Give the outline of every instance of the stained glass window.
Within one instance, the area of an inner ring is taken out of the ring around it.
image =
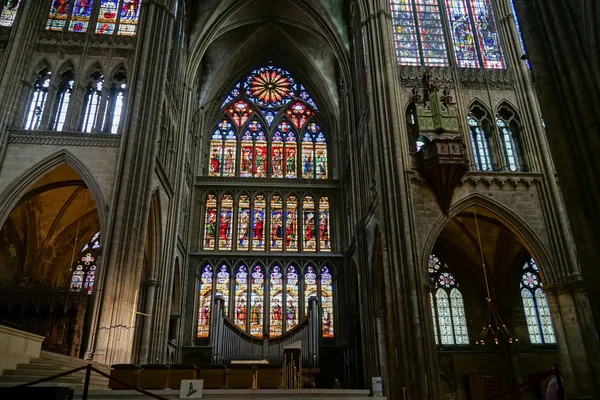
[[[255,139],[255,148],[254,159],[255,163],[254,168],[254,177],[267,177],[267,157],[268,153],[267,148],[267,140],[265,134],[263,130],[260,130],[254,135]]]
[[[215,250],[216,237],[217,221],[217,199],[215,195],[209,194],[206,201],[206,205],[204,229],[204,237],[203,250]]]
[[[297,178],[297,141],[295,133],[291,130],[290,126],[286,122],[282,122],[279,127],[280,127],[281,131],[285,136],[285,165],[286,170],[285,177],[288,178]]]
[[[510,0],[511,6],[511,8],[515,24],[521,47],[524,56],[527,53],[521,31],[520,25],[517,14],[516,9],[514,4],[514,0]],[[530,69],[530,64],[529,60],[525,60],[526,62],[527,68]]]
[[[276,337],[281,335],[283,331],[283,274],[280,266],[276,265],[272,269],[270,276],[270,286],[269,290],[270,296],[270,308],[269,335],[272,337]]]
[[[91,15],[93,4],[93,0],[75,0],[72,12],[71,17],[69,28],[69,32],[78,32],[83,33],[87,31]]]
[[[51,71],[46,67],[39,72],[38,76],[33,85],[33,90],[30,98],[28,110],[26,116],[25,129],[30,130],[35,130],[39,128],[41,120],[43,114],[47,99],[48,90],[50,86]]]
[[[99,248],[99,233],[96,233],[89,243],[86,243],[81,252],[79,257],[72,270],[70,286],[70,291],[79,293],[80,292],[92,295],[95,281],[97,265],[96,264],[96,255],[94,251]]]
[[[309,196],[306,196],[303,201],[303,211],[304,215],[303,220],[304,220],[303,231],[303,251],[316,251],[316,240],[315,213],[315,205],[313,197]]]
[[[238,240],[237,247],[238,250],[246,251],[249,250],[250,240],[250,223],[251,219],[250,217],[251,213],[250,206],[250,198],[246,195],[241,195],[238,202],[239,206],[238,229],[237,236]]]
[[[132,36],[136,34],[138,22],[139,22],[139,16],[140,6],[143,0],[123,0],[123,4],[121,10],[119,21],[119,26],[118,35]]]
[[[330,226],[329,209],[330,211],[329,198],[327,197],[321,197],[319,201],[319,235],[320,251],[331,251],[330,232]]]
[[[503,54],[500,43],[499,33],[497,29],[492,7],[490,0],[469,0],[471,4],[471,8],[478,40],[480,52],[484,68],[505,68],[505,63]]]
[[[235,288],[235,317],[234,322],[240,329],[244,330],[246,329],[247,319],[248,293],[248,271],[246,265],[239,265],[236,275]]]
[[[246,130],[242,137],[241,145],[240,166],[240,177],[253,177],[254,162],[253,164],[254,140],[252,134],[250,130]]]
[[[301,164],[302,172],[302,177],[305,179],[310,179],[314,177],[314,140],[312,135],[307,131],[304,135],[302,141],[302,166]]]
[[[310,117],[311,113],[310,109],[304,104],[300,102],[296,102],[289,107],[287,114],[296,128],[298,129],[302,129],[306,123],[308,118]]]
[[[104,77],[102,73],[97,70],[90,75],[86,89],[86,95],[84,105],[84,115],[82,123],[82,131],[89,133],[95,129],[98,116],[100,111],[100,107],[104,82]]]
[[[283,167],[284,163],[284,149],[283,136],[280,131],[275,131],[272,138],[271,147],[271,158],[272,178],[282,178],[284,175],[284,171]]]
[[[265,223],[266,201],[264,195],[257,195],[254,200],[252,236],[252,250],[258,251],[265,250]]]
[[[496,120],[502,141],[504,156],[506,165],[510,171],[516,172],[521,170],[520,165],[517,144],[513,133],[504,119],[498,117]]]
[[[224,301],[224,308],[225,314],[229,315],[229,306],[230,284],[230,274],[228,266],[223,264],[219,269],[216,279],[215,295],[223,297]]]
[[[209,264],[203,268],[200,279],[199,300],[199,306],[198,331],[197,336],[200,338],[206,338],[209,336],[210,328],[210,321],[212,301],[212,292],[213,270],[212,266]]]
[[[224,119],[218,125],[218,127],[213,134],[211,140],[210,160],[209,169],[209,176],[233,176],[235,173],[235,157],[236,147],[235,132],[233,131],[231,122]]]
[[[233,222],[233,199],[231,195],[223,195],[221,199],[221,207],[219,225],[219,250],[231,250],[232,246]]]
[[[446,0],[450,25],[454,47],[457,66],[465,68],[479,68],[479,62],[476,51],[474,36],[468,9],[466,3],[467,0]]]
[[[271,215],[270,222],[271,226],[270,233],[270,240],[271,244],[270,249],[272,251],[283,251],[283,228],[284,230],[283,221],[283,202],[280,196],[275,195],[271,199]]]
[[[72,70],[68,70],[61,75],[60,82],[58,86],[57,101],[56,111],[53,128],[57,131],[62,131],[65,123],[73,89],[75,76]]]
[[[4,0],[0,2],[1,7],[0,20],[0,26],[8,27],[12,26],[19,8],[20,0]]]
[[[440,11],[437,0],[390,0],[397,59],[400,65],[423,65],[448,66],[448,60]]]
[[[321,271],[321,297],[322,319],[322,336],[326,338],[332,338],[334,335],[334,316],[333,293],[333,281],[332,276],[328,267],[324,266]]]
[[[469,115],[468,120],[471,136],[471,142],[475,159],[475,163],[478,170],[483,171],[491,171],[492,169],[491,158],[488,143],[488,138],[479,121]]]
[[[556,344],[556,339],[554,331],[548,303],[546,296],[543,290],[543,284],[539,273],[539,269],[534,259],[532,258],[524,264],[520,286],[524,310],[531,343],[534,344]]]
[[[46,30],[62,31],[65,26],[70,10],[70,0],[52,0],[52,2],[46,26]]]
[[[115,32],[115,28],[117,19],[118,9],[118,4],[119,0],[101,0],[97,23],[95,33],[100,34],[112,34]]]
[[[261,266],[256,265],[252,270],[251,287],[251,300],[250,323],[250,334],[254,336],[261,337],[263,336],[263,327],[264,320],[263,316],[264,310],[264,272]]]
[[[296,88],[296,84],[294,79],[288,71],[270,65],[254,71],[245,81],[244,88],[247,96],[255,103],[260,106],[273,108],[282,106],[290,101]]]
[[[318,295],[317,277],[315,269],[312,265],[308,265],[304,274],[304,295],[305,305],[304,303],[305,311],[306,316],[309,311],[309,301],[311,297],[317,297]]]
[[[298,250],[298,237],[297,220],[298,202],[296,196],[288,196],[286,203],[286,209],[285,242],[285,246],[286,250],[291,251]]]
[[[463,298],[460,292],[458,283],[450,271],[449,267],[436,256],[432,254],[429,259],[428,266],[429,276],[434,290],[430,298],[435,336],[436,344],[441,344],[442,346],[455,345],[469,345],[469,339]]]
[[[253,111],[250,107],[248,103],[242,100],[234,102],[224,111],[229,114],[236,126],[240,127],[246,123],[249,117]]]
[[[299,278],[297,269],[293,265],[288,267],[286,277],[286,330],[289,330],[298,324],[299,292]]]
[[[311,124],[309,129],[314,129],[314,134],[316,139],[315,148],[315,171],[317,179],[327,179],[328,175],[327,166],[327,147],[326,140],[324,134],[320,130],[319,126],[315,124]]]

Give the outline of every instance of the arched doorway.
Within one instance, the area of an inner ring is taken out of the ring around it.
[[[94,292],[101,254],[100,239],[100,218],[95,197],[82,178],[69,164],[63,162],[44,174],[26,189],[6,218],[0,230],[0,294],[0,313],[2,322],[23,330],[44,336],[43,349],[76,357],[80,357],[86,326],[86,316],[93,306]]]

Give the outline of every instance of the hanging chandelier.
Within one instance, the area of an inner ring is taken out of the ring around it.
[[[512,333],[503,321],[492,301],[489,285],[481,240],[476,211],[473,210],[476,227],[479,249],[486,288],[486,313],[485,322],[481,332],[478,338],[475,342],[476,345],[484,345],[489,342],[492,342],[498,346],[502,341],[512,345],[519,341]]]

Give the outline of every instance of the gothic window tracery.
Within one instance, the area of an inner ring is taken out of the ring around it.
[[[469,345],[469,340],[463,298],[456,280],[450,271],[449,267],[436,256],[432,254],[429,259],[429,264],[428,266],[430,281],[434,290],[430,296],[436,345],[444,346]]]
[[[102,98],[104,82],[104,76],[102,72],[97,70],[89,74],[84,104],[84,109],[82,125],[82,131],[84,132],[91,133],[95,128],[99,118],[101,102],[102,102]]]
[[[4,0],[0,2],[1,9],[0,16],[0,26],[11,27],[16,17],[19,7],[21,0]]]
[[[57,99],[56,112],[55,112],[53,128],[56,131],[62,131],[65,124],[68,112],[74,85],[75,77],[73,70],[69,69],[61,74],[58,86]]]
[[[88,295],[92,295],[96,276],[97,264],[97,252],[100,247],[100,234],[98,231],[87,244],[85,244],[80,253],[78,259],[72,269],[70,285],[70,291],[79,293],[80,292],[87,293]]]
[[[492,160],[490,140],[490,125],[487,112],[475,104],[471,109],[467,118],[472,149],[473,150],[474,162],[476,169],[480,171],[490,171],[494,170]]]
[[[496,118],[496,124],[502,146],[505,168],[510,171],[517,172],[525,170],[522,158],[522,153],[520,135],[521,126],[514,112],[509,108],[503,105],[500,109]]]
[[[115,134],[119,132],[119,129],[123,115],[125,96],[127,88],[127,76],[125,71],[121,67],[113,73],[108,92],[108,96],[106,102],[106,108],[103,126],[103,131],[109,133]]]
[[[44,111],[50,86],[50,82],[52,71],[46,67],[39,71],[36,79],[33,84],[33,89],[29,100],[29,104],[26,116],[25,125],[25,129],[30,130],[35,130],[39,128]]]
[[[530,340],[532,344],[556,344],[556,340],[548,303],[546,295],[543,289],[543,285],[538,267],[534,259],[532,258],[524,264],[522,274],[520,286],[523,304]]]

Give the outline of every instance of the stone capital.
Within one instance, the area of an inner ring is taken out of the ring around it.
[[[142,282],[142,285],[146,287],[156,287],[160,286],[160,281],[153,279],[149,279]]]

